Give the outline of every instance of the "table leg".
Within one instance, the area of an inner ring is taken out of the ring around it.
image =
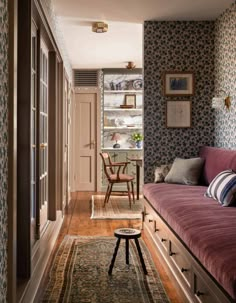
[[[142,254],[138,239],[135,238],[135,241],[138,252],[142,266],[145,276],[146,275],[148,274],[146,268]]]
[[[120,243],[121,238],[118,238],[116,244],[116,245],[112,259],[109,269],[108,274],[111,275],[112,273],[113,268],[117,254]]]
[[[140,180],[140,167],[136,162],[136,186],[137,200],[139,200],[139,194]]]

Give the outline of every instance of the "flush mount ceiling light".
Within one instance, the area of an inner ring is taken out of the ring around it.
[[[128,62],[128,65],[126,65],[126,68],[131,70],[132,69],[133,69],[137,66],[133,63],[135,62],[130,62],[132,61]]]
[[[103,33],[108,31],[108,24],[107,24],[103,22],[96,22],[92,24],[92,31],[96,33]]]

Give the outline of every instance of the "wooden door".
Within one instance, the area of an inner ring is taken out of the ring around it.
[[[85,92],[76,93],[75,96],[74,134],[74,189],[77,191],[96,191],[96,158],[97,154],[96,145],[97,137],[96,133],[97,125],[101,121],[97,121],[97,113],[96,115],[97,107],[97,92],[90,91],[86,90]]]
[[[46,46],[43,41],[41,41],[40,56],[40,91],[39,114],[39,174],[39,212],[40,228],[39,232],[41,233],[46,226],[48,221],[48,50]]]
[[[69,112],[68,112],[70,99],[69,92],[69,82],[67,78],[65,76],[64,87],[64,93],[63,112],[63,210],[68,203],[69,197],[68,187],[69,185],[68,168],[68,163],[69,159],[68,154],[68,148],[69,144],[68,139],[68,116]]]
[[[36,207],[37,207],[36,200],[37,197],[36,192],[36,178],[37,174],[36,170],[37,164],[37,151],[36,147],[37,143],[37,135],[36,137],[37,131],[37,74],[38,70],[37,61],[37,31],[36,27],[33,22],[32,22],[31,53],[31,117],[30,115],[31,123],[31,134],[30,138],[31,152],[30,158],[31,176],[31,186],[30,190],[31,210],[31,247],[34,245],[37,238],[36,223],[36,212],[37,214]]]

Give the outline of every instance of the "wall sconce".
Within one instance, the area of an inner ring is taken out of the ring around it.
[[[230,110],[231,104],[231,97],[229,93],[227,94],[224,90],[220,90],[219,94],[219,96],[221,92],[222,93],[225,95],[221,97],[222,96],[217,97],[213,97],[212,102],[212,108],[218,109],[222,109],[227,108],[225,109]]]

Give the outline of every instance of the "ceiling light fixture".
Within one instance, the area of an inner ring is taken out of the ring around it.
[[[133,63],[135,62],[131,62],[131,61],[127,63],[129,64],[125,67],[130,70],[131,70],[135,68],[137,66]]]
[[[108,24],[107,24],[103,22],[96,22],[92,24],[92,31],[96,33],[103,33],[108,31]]]

